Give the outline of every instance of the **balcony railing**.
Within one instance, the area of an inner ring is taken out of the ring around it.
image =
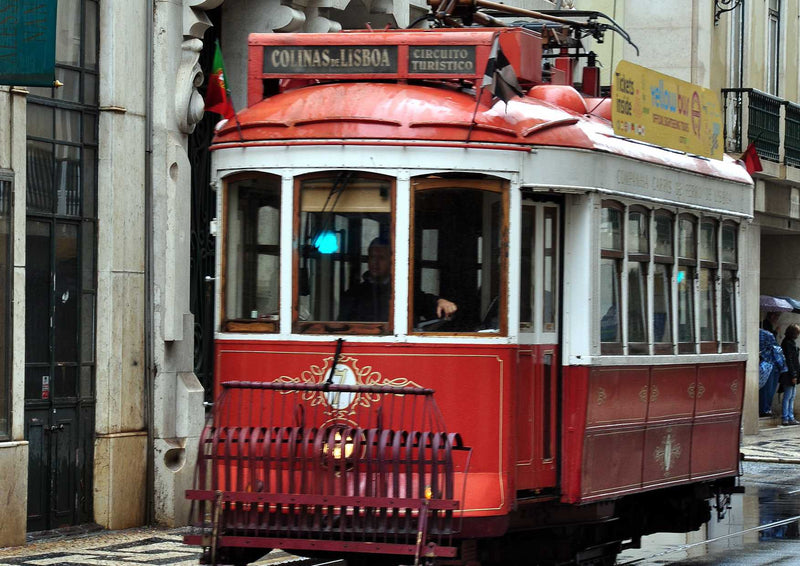
[[[741,153],[750,142],[754,142],[759,155],[763,159],[781,163],[789,153],[781,151],[783,142],[784,150],[789,150],[791,145],[792,152],[800,152],[800,137],[789,140],[782,133],[791,129],[799,137],[800,113],[793,111],[790,118],[789,102],[758,90],[749,88],[741,89],[722,89],[724,105],[726,150],[730,153]],[[791,162],[787,161],[788,164],[797,165],[800,161]],[[795,120],[790,128],[789,119]],[[799,153],[789,159],[800,157]],[[800,106],[792,105],[799,111]]]
[[[800,167],[800,105],[792,103],[787,103],[785,110],[786,117],[785,122],[785,129],[784,144],[785,158],[784,160],[786,164],[795,167]]]

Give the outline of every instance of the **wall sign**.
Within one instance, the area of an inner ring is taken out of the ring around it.
[[[55,48],[57,0],[0,0],[0,84],[23,86],[52,86],[55,78]]]

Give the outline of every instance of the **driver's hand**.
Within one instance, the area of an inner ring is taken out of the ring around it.
[[[436,313],[439,318],[448,318],[457,311],[457,305],[452,302],[442,298],[437,299]]]

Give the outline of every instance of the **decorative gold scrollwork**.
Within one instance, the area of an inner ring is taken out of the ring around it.
[[[705,387],[700,382],[694,383],[694,382],[689,385],[688,394],[690,398],[696,398],[698,399],[702,397],[705,391]]]

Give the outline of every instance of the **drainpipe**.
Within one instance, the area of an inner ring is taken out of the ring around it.
[[[145,363],[144,410],[147,439],[146,497],[145,520],[147,524],[152,524],[155,518],[154,507],[154,433],[153,429],[154,415],[154,384],[156,370],[154,366],[153,337],[153,253],[152,249],[153,231],[153,185],[152,178],[153,166],[152,162],[153,152],[153,69],[155,0],[147,0],[147,46],[146,53],[147,61],[146,70],[145,143],[145,236],[145,272],[144,353]]]

